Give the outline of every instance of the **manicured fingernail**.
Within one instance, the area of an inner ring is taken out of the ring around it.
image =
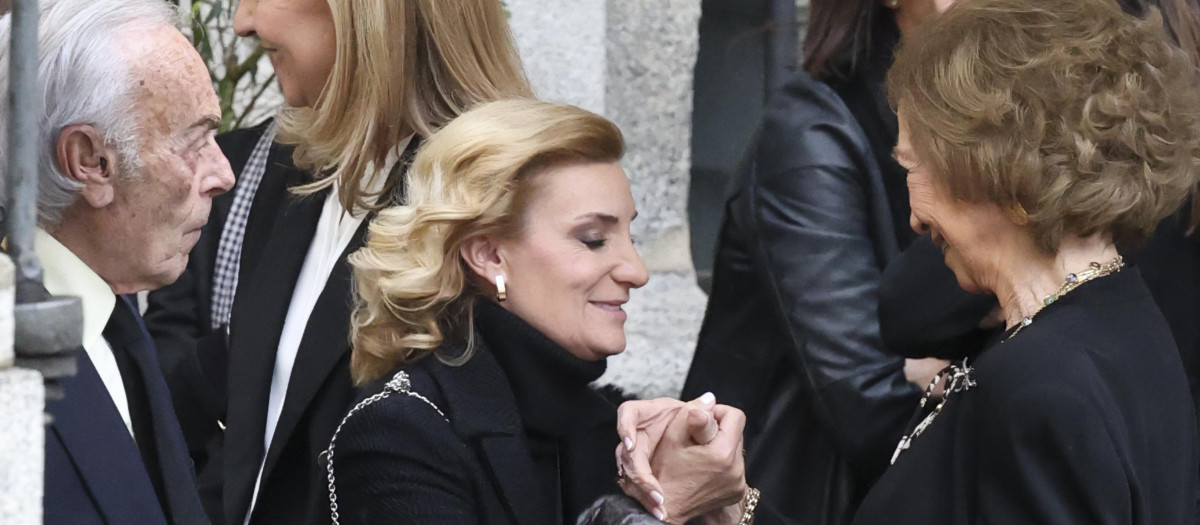
[[[624,445],[627,450],[628,451],[632,451],[634,446],[634,444],[633,440],[629,437],[625,437],[623,440]]]
[[[655,518],[661,521],[665,520],[665,515],[661,509],[656,509],[652,512],[655,517]]]
[[[664,498],[660,492],[656,491],[652,491],[650,494],[651,498],[657,503],[655,504],[662,505],[664,502]]]
[[[700,403],[706,406],[715,404],[715,395],[710,392],[705,392],[699,399]]]

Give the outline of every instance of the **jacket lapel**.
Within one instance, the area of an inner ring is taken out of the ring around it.
[[[536,524],[544,522],[546,505],[534,482],[534,467],[511,388],[497,361],[478,338],[476,352],[467,363],[458,367],[434,366],[429,367],[431,373],[442,388],[447,406],[443,408],[456,432],[470,443],[477,443],[481,461],[512,522],[520,524]]]
[[[253,220],[247,225],[246,242],[258,239],[266,241],[261,253],[270,258],[269,264],[256,264],[250,279],[241,278],[230,324],[229,393],[225,439],[225,484],[223,490],[227,523],[240,523],[248,509],[258,470],[263,458],[263,440],[269,394],[276,352],[292,294],[321,213],[323,199],[315,195],[301,198],[286,196],[280,204],[274,221]],[[269,182],[264,178],[262,191],[287,192],[286,187],[265,187]],[[269,234],[263,232],[264,227],[271,229]],[[243,259],[243,269],[248,268]]]
[[[295,169],[284,171],[289,175],[269,182],[270,171],[264,177],[253,206],[266,208],[281,201],[279,214],[268,225],[258,209],[252,212],[244,240],[242,268],[254,268],[252,284],[240,279],[231,320],[230,348],[229,407],[225,442],[227,473],[224,493],[226,516],[230,523],[241,522],[248,508],[260,462],[264,460],[262,478],[265,485],[303,414],[337,363],[349,350],[349,319],[352,306],[351,273],[345,256],[363,246],[373,214],[365,219],[335,266],[311,314],[299,347],[279,420],[268,451],[263,451],[266,413],[276,353],[290,301],[316,229],[327,192],[298,199],[291,196],[287,187],[303,180],[304,173]],[[419,137],[413,137],[388,178],[399,178],[407,167],[420,143]],[[287,195],[279,200],[259,202],[258,198],[271,199],[273,195]],[[402,196],[396,192],[390,199],[397,203]],[[283,188],[267,185],[284,184]]]
[[[330,373],[342,373],[349,374],[349,370],[335,370],[336,365],[350,350],[349,335],[349,321],[354,300],[352,294],[352,272],[347,260],[348,255],[364,245],[370,217],[361,224],[334,267],[313,309],[310,319],[321,321],[308,323],[299,347],[280,416],[270,449],[267,453],[263,477],[267,477],[277,462],[290,436],[316,394],[325,382]]]
[[[365,245],[370,223],[376,214],[371,213],[362,222],[335,265],[313,309],[297,352],[280,417],[266,457],[263,472],[263,480],[267,479],[278,461],[298,423],[331,373],[349,374],[349,369],[335,370],[336,366],[350,351],[349,322],[354,303],[352,287],[352,272],[347,257]],[[388,180],[401,180],[422,140],[414,135],[388,176]],[[395,192],[389,197],[389,202],[396,203],[402,201],[402,194]],[[273,347],[277,349],[278,341],[277,336]],[[296,280],[294,276],[291,282],[293,289]],[[301,260],[306,256],[306,252],[299,255]],[[401,182],[396,188],[404,188]],[[315,230],[315,223],[309,230]]]
[[[80,478],[108,523],[166,523],[166,519],[135,444],[92,363],[85,352],[81,350],[76,353],[78,368],[76,376],[60,379],[66,394],[64,399],[48,403],[47,410],[53,419],[48,429],[61,441]],[[56,476],[69,474],[57,472],[47,472],[48,493],[52,492]]]

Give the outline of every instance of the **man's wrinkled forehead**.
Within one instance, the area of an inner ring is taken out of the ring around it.
[[[133,82],[133,98],[140,111],[140,124],[165,134],[180,131],[202,120],[220,121],[221,109],[206,67],[199,55],[183,35],[175,28],[163,27],[132,36],[125,49]]]

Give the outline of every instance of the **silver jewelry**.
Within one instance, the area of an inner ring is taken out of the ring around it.
[[[444,413],[429,399],[418,393],[411,391],[411,384],[408,374],[403,371],[398,371],[385,385],[384,390],[365,399],[352,408],[343,419],[334,432],[327,450],[321,454],[326,461],[326,466],[331,516],[332,525],[340,525],[336,489],[333,459],[334,459],[336,440],[342,428],[350,417],[371,404],[387,398],[393,393],[403,394],[418,399],[431,407],[449,423]]]
[[[966,391],[977,385],[971,375],[973,368],[969,366],[968,361],[965,357],[959,365],[951,364],[940,371],[928,385],[916,411],[913,416],[914,420],[922,411],[935,392],[938,385],[945,381],[942,398],[932,411],[927,415],[914,427],[902,437],[895,450],[889,464],[894,464],[900,454],[909,448],[914,440],[922,434],[932,423],[941,412],[946,403],[953,394]]]

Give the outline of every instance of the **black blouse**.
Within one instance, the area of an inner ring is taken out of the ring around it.
[[[899,457],[869,493],[854,521],[859,525],[921,523],[1124,524],[1167,525],[1196,523],[1197,437],[1188,386],[1170,332],[1135,267],[1121,272],[1086,283],[1039,313],[1031,324],[1010,339],[998,339],[972,363],[976,387],[952,397],[934,423]]]

